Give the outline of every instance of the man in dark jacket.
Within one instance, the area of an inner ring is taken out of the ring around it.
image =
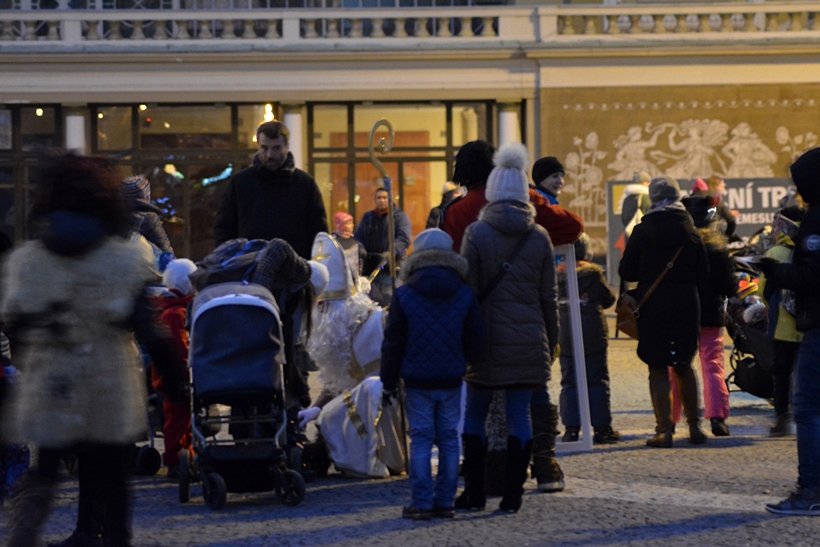
[[[378,270],[376,276],[372,281],[370,295],[373,300],[383,306],[388,306],[392,297],[392,282],[387,264],[389,243],[388,238],[388,191],[384,188],[378,188],[375,193],[375,209],[366,213],[356,228],[354,236],[365,248],[367,252],[363,270],[364,276],[371,276]],[[394,249],[397,266],[404,257],[411,240],[411,227],[409,219],[405,212],[395,206],[393,210],[394,226]]]
[[[289,131],[285,125],[277,121],[262,123],[257,130],[258,150],[254,157],[252,166],[236,174],[226,190],[217,214],[214,230],[216,246],[233,238],[266,239],[281,238],[288,242],[301,257],[309,260],[313,241],[318,232],[328,232],[327,218],[321,194],[315,181],[310,175],[294,166],[293,156],[289,149]]]
[[[765,506],[768,511],[779,514],[820,516],[820,293],[817,289],[817,284],[820,279],[820,148],[814,148],[804,154],[792,164],[790,171],[799,193],[809,205],[796,237],[792,263],[779,263],[773,259],[764,259],[760,266],[769,284],[796,291],[796,323],[803,336],[797,358],[793,396],[794,419],[796,424],[798,455],[798,475],[797,488],[787,499]]]

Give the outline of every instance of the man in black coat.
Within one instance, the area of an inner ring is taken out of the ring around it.
[[[309,259],[314,238],[321,231],[328,232],[327,218],[321,194],[315,181],[309,174],[295,167],[293,156],[289,149],[289,129],[279,121],[261,123],[257,130],[258,150],[254,157],[252,166],[237,173],[230,182],[217,213],[214,231],[216,245],[233,238],[266,239],[281,238],[288,242],[301,257]]]
[[[792,263],[779,263],[771,258],[763,258],[759,266],[766,277],[767,285],[796,291],[796,326],[803,335],[795,366],[792,399],[797,436],[798,470],[797,488],[789,497],[777,503],[767,504],[766,509],[772,513],[790,515],[820,516],[820,293],[817,289],[817,284],[820,279],[820,148],[815,148],[806,152],[794,162],[790,168],[791,175],[803,200],[809,205],[794,241],[795,245]]]

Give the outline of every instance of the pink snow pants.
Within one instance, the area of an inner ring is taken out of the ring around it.
[[[704,415],[706,419],[716,418],[727,419],[729,415],[729,392],[725,381],[724,358],[724,339],[722,327],[701,327],[699,337],[699,356],[701,364],[704,409]],[[682,412],[682,406],[673,372],[670,367],[669,374],[672,397],[672,417],[673,423],[679,423]]]

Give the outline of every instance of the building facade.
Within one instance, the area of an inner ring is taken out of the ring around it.
[[[339,3],[158,0],[129,0],[127,5],[110,0],[0,1],[0,73],[0,216],[3,231],[18,239],[25,238],[26,185],[44,149],[66,148],[113,157],[125,175],[142,172],[151,178],[155,202],[166,211],[167,227],[179,255],[200,258],[211,249],[213,214],[230,175],[250,163],[257,123],[276,117],[290,126],[296,163],[313,174],[322,189],[328,213],[347,209],[358,219],[373,206],[373,192],[382,182],[368,155],[368,135],[375,121],[386,117],[395,129],[394,150],[381,157],[417,233],[451,173],[454,153],[462,143],[479,138],[496,143],[525,142],[534,158],[556,155],[568,171],[561,203],[583,216],[599,256],[611,251],[605,228],[615,205],[607,196],[606,181],[629,179],[636,169],[686,180],[717,174],[734,179],[783,178],[795,155],[817,144],[820,109],[819,9],[813,2],[692,4],[687,2],[614,5],[452,5],[419,7],[422,2]]]

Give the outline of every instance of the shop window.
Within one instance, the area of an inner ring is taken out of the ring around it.
[[[433,105],[415,104],[411,105],[375,104],[373,105],[356,105],[354,113],[354,129],[356,133],[357,149],[360,145],[360,133],[368,136],[372,127],[379,119],[384,118],[388,119],[396,132],[396,140],[393,148],[445,147],[447,143],[446,107],[442,105]],[[400,144],[399,139],[403,133],[410,133],[414,135],[414,142],[404,139]],[[368,147],[366,138],[363,147]]]
[[[96,108],[96,129],[97,149],[102,151],[113,150],[127,150],[133,147],[132,136],[132,106],[110,106]],[[147,108],[144,104],[142,107]]]
[[[232,148],[230,107],[222,105],[166,106],[145,105],[149,108],[139,111],[139,123],[140,145],[142,149],[165,149],[222,150]]]
[[[256,129],[261,123],[275,119],[282,120],[277,103],[265,103],[267,104],[239,105],[237,108],[238,139],[240,148],[256,149]]]
[[[0,109],[0,150],[11,150],[13,146],[13,141],[12,134],[13,136],[12,114],[10,110],[6,109]]]
[[[35,151],[42,148],[59,147],[63,141],[58,132],[57,118],[58,114],[56,107],[44,106],[27,106],[21,109],[21,119],[20,130],[22,147],[23,151]]]

